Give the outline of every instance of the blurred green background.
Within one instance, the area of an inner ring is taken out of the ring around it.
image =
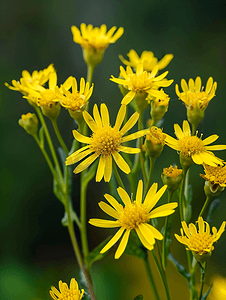
[[[118,1],[102,0],[98,1],[46,0],[9,0],[1,3],[1,86],[0,91],[1,161],[0,165],[1,233],[1,266],[0,271],[1,299],[50,299],[48,292],[51,285],[58,286],[58,281],[62,280],[68,283],[71,277],[79,278],[79,274],[66,228],[62,227],[63,208],[53,195],[51,175],[36,143],[17,123],[22,114],[33,111],[20,93],[11,91],[4,86],[4,82],[11,83],[12,79],[20,79],[22,70],[41,70],[53,62],[57,71],[59,85],[70,75],[79,79],[86,76],[86,67],[84,63],[80,46],[73,42],[70,28],[73,24],[79,27],[82,22],[99,26],[104,23],[109,29],[113,26],[124,26],[125,34],[106,50],[103,62],[95,69],[94,80],[95,86],[91,104],[105,102],[110,108],[112,124],[122,98],[117,85],[109,80],[111,75],[118,76],[120,63],[118,55],[126,56],[130,49],[135,49],[140,55],[143,50],[151,50],[159,60],[167,53],[174,53],[174,58],[166,69],[170,71],[167,79],[174,79],[173,85],[165,90],[171,97],[169,110],[164,119],[163,129],[169,134],[173,136],[173,123],[181,123],[186,117],[186,109],[178,99],[174,91],[175,83],[180,83],[181,77],[187,80],[200,75],[204,86],[211,75],[218,84],[216,97],[211,101],[199,130],[205,137],[216,133],[220,136],[218,144],[226,144],[225,102],[226,86],[225,82],[226,52],[226,20],[224,10],[224,1],[173,1],[142,0]],[[113,257],[114,250],[103,260],[94,265],[96,295],[101,299],[133,299],[138,293],[143,293],[146,299],[152,299],[142,261],[124,254],[117,262]],[[226,276],[225,266],[226,233],[216,245],[208,268],[207,285],[215,274]],[[191,174],[194,195],[193,202],[194,211],[192,221],[196,219],[204,200],[203,185],[204,181],[198,176],[203,167],[193,166]],[[100,212],[97,204],[103,197],[103,193],[109,189],[105,183],[96,184],[92,182],[88,195],[88,217],[106,216]],[[183,299],[188,299],[186,282],[178,276],[177,271],[169,264],[169,282],[173,299],[178,299],[183,292]],[[178,154],[167,147],[157,162],[153,180],[161,184],[160,177],[163,168],[178,162]],[[68,146],[72,140],[71,132],[75,125],[63,108],[59,120],[59,126]],[[108,236],[109,231],[88,226],[91,249]],[[220,205],[211,223],[218,228],[225,218],[226,205],[225,192],[220,195]],[[174,240],[173,245],[175,255],[179,261],[184,262],[186,250]],[[73,201],[75,209],[78,208],[79,182],[79,175],[73,177],[74,182]],[[178,215],[175,219],[175,232],[179,232]],[[226,152],[216,153],[226,161]],[[56,147],[58,143],[54,140]]]

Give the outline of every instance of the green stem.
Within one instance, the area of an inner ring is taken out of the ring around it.
[[[151,252],[157,268],[159,272],[159,274],[162,280],[164,287],[166,295],[167,300],[170,300],[170,295],[167,281],[166,276],[163,270],[160,265],[160,263],[159,263],[157,258],[154,252],[154,250],[151,251]]]
[[[49,167],[52,174],[55,179],[56,180],[58,181],[57,175],[55,170],[49,157],[43,146],[40,142],[37,136],[38,135],[33,135],[33,136],[39,147]]]
[[[113,171],[119,186],[123,188],[124,189],[125,189],[124,185],[120,176],[118,172],[118,170],[115,162],[113,162]]]
[[[181,222],[185,220],[185,203],[184,199],[185,195],[185,189],[186,175],[189,168],[186,167],[186,169],[184,166],[183,171],[183,178],[181,184],[180,191],[179,202],[180,218]]]
[[[81,227],[81,240],[84,258],[86,263],[86,260],[89,253],[88,243],[87,232],[86,211],[86,199],[88,183],[84,183],[85,173],[87,171],[83,171],[81,174],[81,188],[80,186],[81,191],[80,196],[81,196],[80,203],[80,209]]]
[[[194,125],[193,123],[192,125],[192,136],[194,136],[195,135],[197,130],[198,124]]]
[[[140,137],[139,140],[140,155],[139,153],[140,161],[140,163],[142,172],[145,185],[145,186],[147,185],[147,181],[148,181],[146,172],[144,164],[145,159],[144,158],[144,154],[142,150],[143,141],[143,137]],[[143,111],[141,111],[140,114],[138,121],[138,131],[143,129]]]
[[[57,119],[55,118],[56,119],[51,119],[53,127],[59,142],[64,151],[66,155],[67,157],[68,155],[68,150],[60,133],[59,130],[57,123]]]
[[[65,210],[67,214],[68,220],[68,229],[71,240],[73,246],[74,252],[78,262],[79,266],[85,277],[90,296],[92,300],[96,300],[96,298],[93,289],[89,272],[85,269],[80,251],[78,245],[78,244],[75,233],[73,223],[71,216],[70,206],[69,201],[68,195],[66,193],[65,195]]]
[[[89,66],[88,65],[87,74],[87,78],[86,82],[90,82],[89,83],[91,87],[93,76],[93,75],[95,67]]]
[[[154,280],[150,266],[148,260],[148,255],[146,255],[146,258],[144,259],[147,275],[148,273],[148,276],[151,288],[152,288],[153,293],[156,300],[160,300],[160,298],[158,294],[157,288]]]
[[[57,172],[58,175],[61,183],[63,184],[63,178],[59,163],[57,158],[55,150],[53,146],[53,145],[48,129],[46,123],[42,114],[40,108],[35,106],[36,107],[34,107],[39,117],[41,123],[44,129],[45,135],[50,149],[51,155],[52,153],[53,160],[55,164]]]
[[[202,217],[206,210],[208,206],[212,199],[212,197],[209,197],[207,196],[204,204],[199,215],[199,217]]]
[[[205,278],[206,268],[206,263],[207,265],[206,261],[202,264],[204,265],[200,267],[201,271],[201,279],[200,277],[201,285],[199,299],[199,300],[203,299],[202,298],[203,291]]]
[[[166,242],[168,234],[167,234],[168,232],[167,231],[171,228],[168,228],[168,223],[169,217],[168,215],[165,219],[165,223],[164,227],[163,238],[164,236],[162,243],[162,264],[164,271],[166,268],[167,257],[166,250]],[[170,203],[171,202],[174,191],[169,189],[167,190],[168,192],[168,203]]]
[[[148,180],[145,191],[145,195],[146,195],[150,187],[151,183],[152,174],[154,166],[156,159],[156,158],[151,157],[149,158],[150,160],[150,164],[149,175]]]

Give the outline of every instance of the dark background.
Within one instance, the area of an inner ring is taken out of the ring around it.
[[[104,23],[109,29],[113,26],[124,27],[125,33],[118,41],[107,49],[102,63],[95,69],[94,80],[95,86],[91,104],[104,102],[108,105],[113,123],[122,98],[117,85],[109,80],[111,75],[118,76],[120,63],[118,55],[126,56],[130,49],[135,49],[140,55],[143,50],[151,50],[159,60],[167,53],[173,53],[175,57],[166,69],[170,71],[167,79],[174,79],[173,85],[165,90],[171,97],[169,111],[165,116],[164,131],[173,136],[173,123],[181,124],[186,117],[186,110],[175,94],[175,83],[180,83],[181,78],[187,79],[200,75],[204,86],[211,75],[218,84],[216,95],[211,101],[199,130],[206,137],[212,134],[220,135],[218,144],[226,144],[225,117],[225,101],[226,87],[225,82],[226,24],[224,1],[148,1],[144,0],[136,1],[97,1],[45,0],[17,1],[9,0],[1,3],[1,58],[0,118],[1,134],[0,192],[1,206],[1,259],[0,278],[2,295],[0,299],[50,299],[48,292],[51,285],[57,286],[60,279],[69,283],[71,276],[80,279],[66,228],[62,227],[60,222],[63,215],[63,208],[53,195],[51,174],[35,142],[17,123],[22,114],[33,111],[20,93],[11,91],[4,86],[4,82],[11,83],[12,79],[20,79],[22,70],[41,70],[53,62],[57,72],[59,85],[70,75],[79,79],[86,76],[86,67],[83,60],[81,47],[73,42],[70,27],[75,24],[78,28],[82,22],[99,26]],[[116,262],[113,258],[114,249],[103,261],[94,264],[97,296],[101,299],[133,299],[137,294],[143,293],[148,300],[150,291],[147,281],[144,267],[141,261],[126,255]],[[225,276],[225,259],[226,234],[224,234],[216,246],[208,268],[207,280],[209,284],[216,273]],[[203,185],[204,181],[198,176],[203,167],[193,166],[191,173],[194,194],[193,203],[194,212],[192,221],[195,221],[204,201]],[[103,183],[95,184],[93,181],[88,194],[88,217],[104,216],[97,206],[108,186]],[[160,177],[163,168],[179,160],[177,153],[167,147],[157,162],[153,179],[161,184]],[[186,282],[179,278],[176,270],[169,265],[169,281],[174,299],[183,292],[188,299]],[[72,140],[71,131],[75,125],[63,108],[59,120],[59,126],[68,146]],[[90,244],[91,248],[108,236],[108,230],[89,227]],[[220,206],[215,214],[211,224],[218,228],[225,219],[226,206],[224,193],[222,193]],[[74,177],[73,201],[75,209],[78,209],[79,175]],[[185,258],[184,247],[174,240],[173,245],[178,249],[174,254],[182,263]],[[175,232],[179,233],[178,215],[175,221]],[[220,152],[218,156],[226,161],[226,152]],[[54,144],[58,147],[58,142],[54,139]]]

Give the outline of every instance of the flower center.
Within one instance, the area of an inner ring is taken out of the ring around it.
[[[152,85],[153,81],[153,77],[149,76],[151,75],[146,71],[143,72],[143,73],[139,75],[135,74],[130,75],[128,85],[127,83],[127,88],[136,92],[141,91],[145,91],[149,89]]]
[[[198,154],[204,151],[204,145],[202,140],[196,136],[184,136],[184,137],[178,140],[178,145],[179,149],[184,156],[191,156],[195,154]]]
[[[200,254],[202,254],[210,251],[213,250],[213,245],[212,247],[213,242],[212,237],[209,233],[203,232],[205,233],[199,233],[192,235],[193,236],[189,238],[189,248]]]
[[[164,167],[163,172],[167,177],[171,177],[175,179],[181,174],[182,174],[183,170],[182,169],[178,169],[177,166],[173,167],[172,164],[169,168],[165,168]]]
[[[68,97],[64,97],[61,104],[65,107],[72,110],[73,111],[81,111],[81,109],[85,106],[87,101],[86,102],[86,97],[84,95],[80,95],[80,93],[76,93],[78,94],[72,94]]]
[[[63,293],[59,295],[59,298],[57,299],[62,300],[72,300],[70,299],[76,300],[80,300],[80,295],[78,290],[72,290],[68,289],[64,291],[63,292]]]
[[[145,223],[149,220],[148,216],[148,212],[145,208],[144,206],[137,206],[136,201],[130,206],[125,206],[119,218],[120,226],[124,227],[127,229],[133,229],[137,228],[139,224],[144,223]]]
[[[122,134],[117,130],[116,129],[111,127],[112,126],[106,126],[103,128],[99,128],[97,132],[93,133],[92,137],[91,138],[91,145],[90,149],[97,153],[99,155],[110,155],[115,152],[119,152],[119,147],[121,143],[121,138]]]
[[[194,92],[188,91],[185,93],[181,93],[181,100],[184,102],[188,109],[192,110],[196,108],[199,108],[202,112],[206,108],[210,100],[208,98],[209,95],[204,91],[198,92]]]
[[[59,101],[54,91],[50,89],[48,89],[46,90],[42,92],[41,91],[41,96],[42,97],[38,98],[38,104],[41,106],[51,106],[51,104],[52,104]]]

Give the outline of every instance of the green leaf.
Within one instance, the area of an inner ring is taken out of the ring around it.
[[[107,250],[106,252],[101,254],[100,252],[111,238],[113,237],[111,236],[110,236],[106,239],[90,252],[87,258],[87,261],[90,266],[96,261],[100,260],[106,256],[108,252]]]
[[[74,223],[74,221],[78,224],[80,224],[80,222],[76,213],[73,209],[72,206],[70,198],[69,200],[69,207],[71,219]],[[68,226],[68,216],[66,212],[65,212],[64,216],[61,221],[62,225],[64,226]]]
[[[61,163],[63,167],[65,166],[66,156],[66,154],[64,150],[60,147],[58,147],[58,150],[57,148],[59,154]]]
[[[44,148],[44,127],[42,126],[39,131],[39,138],[41,146],[42,147]]]
[[[202,296],[201,300],[206,300],[212,288],[213,284],[212,283],[208,291]]]
[[[84,180],[83,184],[87,184],[86,185],[92,180],[95,175],[97,167],[98,161],[96,161],[96,162],[91,165],[91,166],[86,172],[84,176]]]
[[[59,183],[54,177],[53,179],[53,190],[54,194],[61,203],[64,204],[64,195],[62,191],[62,187]]]
[[[135,297],[134,300],[143,300],[143,295],[139,295]]]
[[[147,255],[147,250],[142,244],[139,239],[137,235],[134,231],[131,231],[129,240],[127,246],[125,250],[125,253],[129,255],[135,256],[141,259],[146,259]]]
[[[206,220],[206,222],[209,222],[207,223],[211,222],[211,219],[214,213],[218,207],[220,203],[220,200],[219,199],[215,199],[210,205],[210,206]]]
[[[190,273],[187,272],[184,266],[179,263],[170,252],[168,255],[168,258],[173,264],[177,269],[180,274],[184,277],[185,277],[187,281],[190,281],[190,277],[191,277]]]

